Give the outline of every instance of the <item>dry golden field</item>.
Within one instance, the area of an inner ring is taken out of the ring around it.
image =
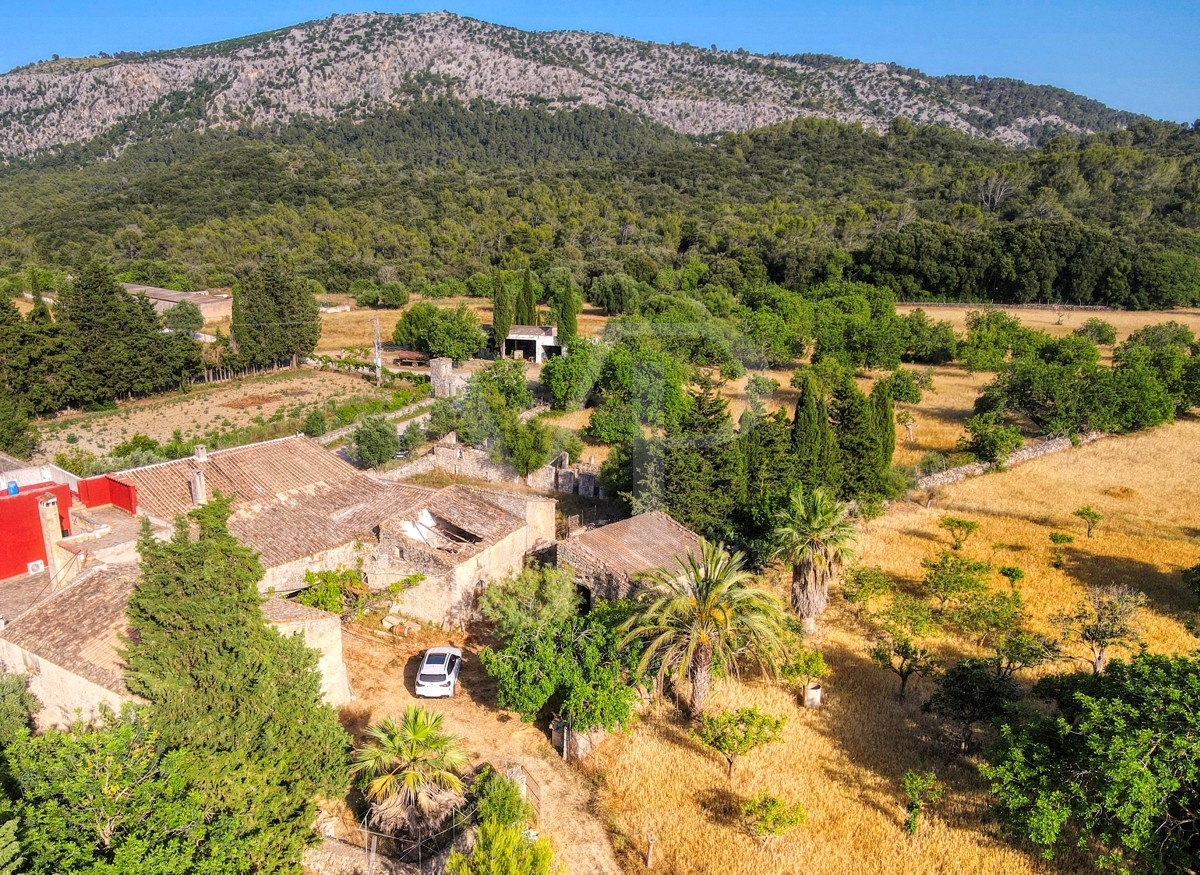
[[[627,871],[642,871],[648,834],[656,836],[656,872],[701,875],[890,873],[909,875],[952,873],[1089,873],[1079,859],[1061,858],[1049,864],[1004,840],[988,811],[987,792],[972,763],[955,755],[920,706],[932,687],[914,678],[907,703],[895,700],[896,678],[868,660],[869,630],[834,592],[817,643],[829,663],[825,707],[815,712],[799,708],[792,694],[754,680],[720,682],[714,693],[716,708],[752,705],[788,719],[782,740],[745,756],[730,783],[722,761],[700,749],[674,710],[660,705],[629,732],[607,741],[594,764],[602,801]],[[1072,605],[1090,584],[1129,583],[1144,591],[1151,601],[1140,622],[1151,650],[1182,653],[1197,644],[1181,623],[1181,613],[1195,606],[1179,580],[1179,570],[1200,560],[1200,420],[1192,418],[1142,434],[1108,439],[943,488],[931,508],[900,502],[859,538],[861,562],[881,567],[908,588],[922,576],[920,561],[948,542],[936,521],[945,512],[979,521],[982,526],[964,548],[971,556],[1021,566],[1027,574],[1022,587],[1033,626],[1045,629],[1049,614]],[[736,813],[741,800],[764,789],[807,807],[809,822],[765,848],[739,828]],[[948,789],[913,839],[902,833],[901,776],[909,769],[934,769]],[[1058,529],[1076,535],[1063,570],[1051,568],[1049,533]],[[1071,511],[1089,502],[1107,516],[1090,541]],[[932,643],[948,659],[974,651],[972,643],[945,637]],[[777,568],[766,580],[782,592],[785,573]]]
[[[1189,326],[1193,332],[1200,333],[1200,309],[1191,308],[1166,311],[1063,310],[1060,322],[1058,313],[1051,309],[1020,307],[1002,307],[1006,312],[1016,317],[1027,327],[1043,330],[1054,336],[1065,336],[1079,327],[1089,318],[1099,318],[1115,325],[1119,342],[1135,330],[1149,324],[1157,324],[1173,320]],[[921,307],[932,321],[948,320],[961,333],[965,333],[967,312],[983,307],[978,304],[935,304]],[[897,304],[897,313],[906,314],[920,305]]]

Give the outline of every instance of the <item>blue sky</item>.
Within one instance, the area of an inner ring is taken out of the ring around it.
[[[823,52],[874,61],[893,61],[934,74],[970,73],[1012,77],[1067,88],[1121,108],[1188,123],[1200,117],[1200,0],[1039,0],[982,2],[963,0],[876,0],[695,0],[689,3],[622,0],[585,2],[491,2],[487,0],[393,2],[364,0],[362,6],[324,0],[200,0],[187,3],[164,0],[0,0],[0,70],[56,54],[67,56],[190,45],[271,29],[335,13],[362,11],[411,12],[448,8],[459,14],[528,29],[577,29],[606,31],[644,39],[764,52]]]

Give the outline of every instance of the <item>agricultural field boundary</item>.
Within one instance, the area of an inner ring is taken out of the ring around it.
[[[1105,432],[1091,432],[1074,437],[1059,437],[1046,440],[1023,447],[1013,452],[1005,462],[1005,467],[1035,459],[1045,455],[1062,451],[1111,436]],[[995,464],[976,462],[949,469],[917,479],[917,488],[928,488],[949,485],[996,468]]]

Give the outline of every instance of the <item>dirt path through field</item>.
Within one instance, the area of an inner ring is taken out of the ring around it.
[[[559,759],[543,730],[495,708],[495,685],[481,667],[476,654],[483,644],[466,635],[446,635],[436,641],[422,637],[393,645],[386,640],[371,641],[354,634],[344,636],[344,653],[355,700],[343,710],[343,720],[351,732],[358,734],[367,724],[401,712],[408,704],[417,703],[445,714],[444,728],[462,737],[473,762],[508,760],[519,761],[540,785],[541,801],[538,831],[549,838],[559,859],[571,875],[621,875],[604,823],[595,812],[594,788],[580,772]],[[451,700],[417,700],[411,692],[422,648],[448,640],[463,648],[465,656],[458,694]]]

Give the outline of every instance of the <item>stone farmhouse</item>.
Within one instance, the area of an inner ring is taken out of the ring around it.
[[[541,364],[549,357],[562,354],[562,346],[558,339],[557,326],[548,326],[512,325],[504,341],[504,355],[509,356],[519,356],[525,360]]]
[[[35,548],[62,558],[57,566],[0,580],[0,657],[6,670],[31,673],[31,685],[44,705],[42,723],[58,725],[95,716],[102,706],[114,707],[131,698],[122,678],[118,643],[125,630],[125,607],[137,577],[136,538],[144,518],[158,537],[167,537],[174,518],[220,494],[232,496],[231,532],[258,552],[266,573],[260,584],[265,621],[285,634],[300,634],[320,655],[324,692],[330,703],[341,704],[351,698],[342,657],[340,618],[278,597],[305,587],[304,571],[360,567],[369,587],[378,590],[403,581],[414,581],[395,597],[395,610],[429,623],[461,623],[474,614],[476,598],[486,581],[520,570],[527,554],[551,547],[555,533],[555,501],[541,496],[462,486],[431,489],[371,478],[302,435],[209,453],[199,447],[193,456],[107,475],[100,483],[40,484],[45,489],[67,487],[69,496],[87,493],[92,502],[67,505],[68,524],[32,525],[11,540],[27,541],[22,556]]]
[[[232,295],[227,291],[180,292],[156,287],[127,283],[120,284],[132,295],[143,295],[148,299],[158,312],[162,313],[181,302],[186,301],[196,305],[205,320],[209,321],[232,317]]]
[[[209,453],[199,447],[192,457],[121,472],[118,478],[135,486],[140,512],[164,523],[219,494],[234,496],[230,530],[244,543],[257,550],[266,572],[259,588],[264,593],[291,593],[305,587],[304,571],[356,567],[362,568],[370,588],[378,590],[420,573],[425,580],[405,590],[398,600],[401,611],[417,619],[437,623],[458,623],[472,612],[475,594],[487,580],[519,570],[527,553],[549,546],[554,540],[554,500],[540,496],[462,486],[431,489],[369,477],[303,435]]]

